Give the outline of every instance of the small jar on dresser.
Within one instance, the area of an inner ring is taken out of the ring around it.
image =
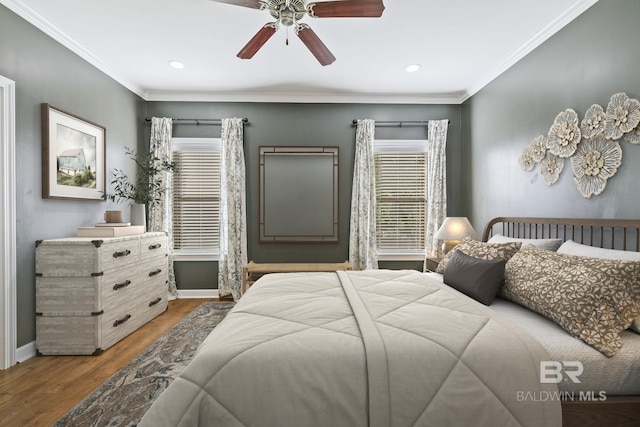
[[[94,355],[99,354],[167,309],[167,236],[163,233],[147,233],[138,235],[108,238],[67,238],[36,241],[36,343],[37,353],[43,355]]]

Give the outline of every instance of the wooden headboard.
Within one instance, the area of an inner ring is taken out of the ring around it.
[[[482,241],[487,241],[492,235],[499,234],[510,237],[519,238],[558,238],[564,241],[570,240],[587,245],[610,249],[615,249],[640,252],[640,219],[597,219],[575,218],[546,218],[524,217],[497,217],[488,222],[483,232]]]

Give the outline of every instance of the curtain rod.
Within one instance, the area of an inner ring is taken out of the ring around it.
[[[222,119],[176,119],[172,119],[173,123],[179,124],[212,125],[222,125]],[[145,122],[151,122],[152,119],[149,117],[145,117]],[[248,123],[248,118],[242,118],[243,123]]]
[[[395,127],[416,126],[428,126],[428,121],[375,121],[375,126],[386,127]],[[358,119],[353,119],[353,125],[357,125]],[[450,120],[447,120],[447,123],[450,124]]]

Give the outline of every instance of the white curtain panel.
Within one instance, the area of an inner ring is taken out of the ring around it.
[[[375,129],[375,121],[370,119],[357,121],[356,142],[352,191],[350,226],[349,261],[353,269],[357,270],[378,269],[376,229],[376,200],[375,167],[373,146]]]
[[[218,282],[219,297],[232,295],[234,300],[238,300],[242,294],[242,268],[247,262],[246,200],[245,183],[245,162],[243,148],[243,121],[239,118],[226,118],[222,120],[221,155],[220,229],[220,240]]]
[[[446,173],[446,144],[448,125],[448,120],[430,120],[428,123],[428,148],[427,171],[427,212],[426,235],[426,251],[428,256],[438,256],[440,249],[437,241],[434,237],[447,215],[447,196]]]
[[[168,237],[168,291],[171,296],[177,297],[177,291],[173,263],[173,242],[172,219],[171,184],[171,171],[162,172],[162,177],[164,190],[161,196],[160,202],[149,207],[149,231],[156,232],[165,232]],[[159,118],[153,117],[151,124],[150,150],[156,159],[171,161],[172,118]]]

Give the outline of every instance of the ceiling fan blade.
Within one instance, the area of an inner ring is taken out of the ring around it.
[[[309,26],[301,23],[296,29],[296,33],[301,40],[321,64],[321,65],[325,66],[333,63],[336,59],[326,46]]]
[[[264,8],[264,3],[258,0],[210,0],[212,1],[220,3],[225,3],[239,6],[257,9],[261,9]]]
[[[277,27],[276,23],[268,23],[259,30],[254,36],[242,49],[236,56],[242,59],[248,59],[252,58],[255,54],[273,35],[277,31]]]
[[[385,9],[382,0],[344,0],[340,1],[331,1],[315,3],[308,3],[307,8],[308,14],[313,17],[323,18],[332,17],[380,17]]]

